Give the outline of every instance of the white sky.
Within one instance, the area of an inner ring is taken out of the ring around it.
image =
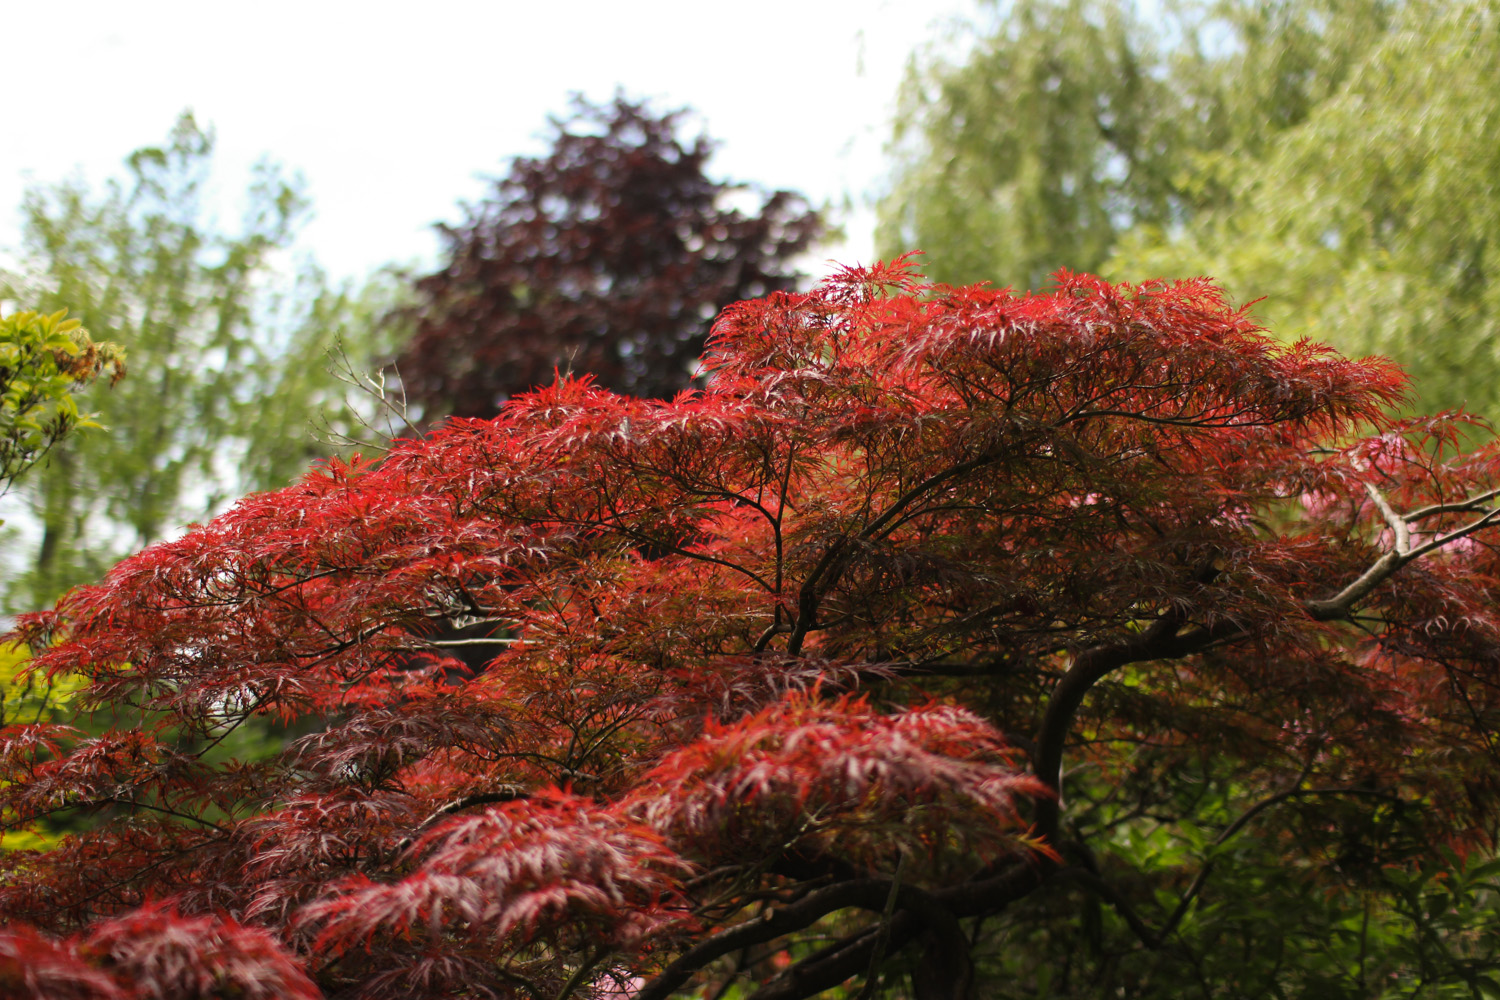
[[[603,101],[619,86],[659,108],[692,106],[720,147],[709,168],[717,176],[800,190],[816,202],[866,202],[886,169],[882,153],[897,85],[911,51],[975,8],[972,0],[764,0],[749,4],[640,0],[636,2],[428,0],[424,3],[270,2],[48,2],[0,0],[5,46],[4,136],[0,140],[0,249],[19,245],[18,206],[27,182],[53,182],[80,173],[94,185],[116,173],[129,150],[160,141],[185,107],[218,132],[218,183],[226,193],[244,189],[249,164],[266,155],[305,176],[315,215],[300,241],[334,276],[358,277],[386,262],[432,261],[437,250],[430,224],[460,218],[456,203],[483,195],[483,176],[502,173],[510,155],[541,152],[546,115],[565,111],[571,90]],[[846,219],[847,243],[823,252],[844,262],[870,259],[873,215],[866,209]]]

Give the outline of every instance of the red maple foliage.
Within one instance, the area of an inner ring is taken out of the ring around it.
[[[758,1000],[806,997],[906,962],[918,998],[973,996],[978,921],[1082,883],[1159,946],[1207,882],[1124,877],[1117,836],[1132,823],[1217,822],[1203,789],[1183,798],[1196,760],[1241,813],[1225,836],[1253,821],[1299,840],[1293,854],[1332,857],[1349,830],[1298,803],[1408,808],[1425,846],[1478,844],[1493,817],[1500,624],[1492,611],[1500,451],[1455,449],[1464,418],[1395,419],[1405,380],[1393,364],[1270,339],[1205,280],[1127,286],[1062,272],[1047,295],[924,286],[904,262],[844,271],[808,294],[778,294],[728,309],[710,347],[711,385],[668,402],[623,398],[574,379],[513,399],[494,420],[455,419],[376,462],[334,463],[135,557],[19,626],[40,671],[79,673],[117,727],[95,737],[58,727],[16,726],[0,732],[0,805],[7,828],[87,814],[92,820],[49,852],[11,852],[0,872],[0,913],[18,924],[0,936],[0,980],[15,996],[664,997],[690,988],[722,996],[732,980]],[[270,759],[222,762],[213,751],[248,718],[325,721]],[[453,654],[485,649],[476,672]]]

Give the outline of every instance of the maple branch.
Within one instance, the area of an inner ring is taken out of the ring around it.
[[[555,1000],[567,1000],[582,983],[588,975],[608,954],[607,949],[596,948],[575,970],[556,995]]]
[[[790,634],[793,630],[791,626],[773,621],[758,638],[752,649],[753,654],[764,652],[772,639],[779,634]],[[780,605],[778,601],[777,616],[779,618]]]
[[[1378,559],[1359,577],[1330,599],[1304,601],[1304,607],[1315,621],[1329,621],[1348,617],[1355,604],[1392,576],[1405,565],[1458,539],[1500,522],[1500,508],[1494,508],[1468,524],[1445,533],[1404,552],[1399,550],[1400,538],[1398,534],[1398,548],[1388,551]],[[1429,508],[1419,512],[1426,516],[1434,511]]]
[[[1179,657],[1200,651],[1216,641],[1244,636],[1246,630],[1233,626],[1197,628],[1184,637],[1177,634],[1182,621],[1174,614],[1165,614],[1139,635],[1120,642],[1094,646],[1078,654],[1055,687],[1044,716],[1034,759],[1036,776],[1056,791],[1056,799],[1038,799],[1036,809],[1036,825],[1044,840],[1056,837],[1061,805],[1061,769],[1063,748],[1074,715],[1090,689],[1108,674],[1128,664],[1148,660]],[[1395,547],[1381,556],[1365,572],[1330,599],[1305,601],[1303,607],[1314,621],[1329,621],[1348,617],[1355,604],[1407,564],[1458,539],[1500,522],[1500,508],[1493,509],[1469,523],[1412,548],[1407,523],[1413,516],[1426,517],[1438,512],[1436,505],[1403,517],[1398,515],[1375,487],[1365,484],[1374,504],[1395,533]],[[1468,500],[1458,509],[1468,509],[1500,494],[1500,488]]]
[[[848,540],[845,536],[831,544],[805,580],[798,596],[798,612],[787,645],[787,653],[799,654],[806,636],[812,629],[821,599],[837,581],[848,561],[847,552]],[[916,502],[923,494],[948,481],[998,461],[999,455],[983,455],[954,465],[923,480],[908,490],[859,532],[858,539],[869,540],[877,538],[888,528],[894,528],[893,523],[905,509]]]
[[[1364,486],[1375,505],[1393,531],[1395,542],[1395,552],[1404,557],[1410,550],[1410,538],[1407,520],[1396,513],[1384,496],[1373,484],[1366,482]]]
[[[1222,418],[1192,417],[1153,417],[1133,411],[1105,409],[1079,411],[1057,422],[1063,424],[1099,417],[1111,417],[1129,419],[1155,425],[1208,429],[1252,428],[1272,426],[1281,421],[1276,418],[1264,417],[1254,420],[1236,420],[1232,418],[1241,414],[1254,411],[1246,409]]]
[[[1476,495],[1460,502],[1434,504],[1417,510],[1405,515],[1406,522],[1410,524],[1429,517],[1446,513],[1457,513],[1473,511],[1500,496],[1500,487]]]
[[[959,918],[990,914],[1041,886],[1045,877],[1040,865],[1022,861],[1005,872],[930,892],[904,887],[899,890],[897,909],[884,931],[886,950],[896,952],[924,933],[933,932],[938,938],[939,951],[960,941],[967,950],[967,940],[957,922]],[[804,959],[755,992],[749,1000],[799,1000],[839,985],[869,966],[883,932],[879,925],[862,930]],[[832,905],[802,925],[806,926],[816,919],[848,904],[871,910],[883,909],[877,901],[888,897],[890,882],[865,878],[864,901]],[[662,1000],[671,991],[637,994],[637,1000]],[[803,900],[834,891],[852,884],[845,882],[810,895]],[[744,944],[759,943],[781,935],[773,932]],[[699,966],[685,972],[678,985]]]
[[[477,637],[447,640],[422,640],[423,644],[441,648],[490,645],[500,645],[507,646],[515,644],[520,639],[503,637]]]
[[[761,915],[706,938],[687,950],[635,994],[634,1000],[664,1000],[684,984],[693,973],[721,957],[754,944],[763,943],[804,928],[832,912],[853,906],[875,911],[881,911],[891,890],[891,880],[866,878],[839,883],[813,892],[793,903],[767,910]]]
[[[73,803],[61,808],[92,808],[110,804],[143,809],[160,813],[164,815],[197,823],[220,833],[229,833],[224,827],[191,814],[127,798],[108,796],[83,802]]]
[[[1054,791],[1055,797],[1037,799],[1035,819],[1038,832],[1046,841],[1056,839],[1061,803],[1061,772],[1063,748],[1075,714],[1090,689],[1111,672],[1130,663],[1183,655],[1203,647],[1220,637],[1218,629],[1198,629],[1180,640],[1177,634],[1183,619],[1174,610],[1163,614],[1142,632],[1126,640],[1094,646],[1079,653],[1053,689],[1037,739],[1034,769],[1037,777]]]
[[[870,927],[816,951],[759,988],[746,1000],[801,1000],[834,988],[856,975],[869,964],[879,943],[879,928]],[[913,916],[901,909],[891,920],[886,931],[886,946],[901,950],[922,932]]]
[[[1500,507],[1487,512],[1484,516],[1469,524],[1439,536],[1411,550],[1406,561],[1411,561],[1444,546],[1450,542],[1469,535],[1500,521]]]
[[[903,852],[899,855],[896,868],[891,881],[891,887],[882,915],[876,942],[863,987],[856,1000],[871,1000],[878,981],[880,963],[884,957],[889,940],[891,922],[894,916],[907,855]]]
[[[880,960],[880,956],[888,949],[898,950],[918,937],[929,935],[932,940],[929,954],[936,974],[944,976],[956,975],[962,983],[968,979],[971,965],[968,953],[968,941],[953,910],[943,904],[940,893],[931,893],[908,885],[896,889],[900,911],[893,916],[829,946],[790,967],[752,994],[748,1000],[802,1000],[837,986]]]
[[[693,973],[727,954],[801,930],[830,913],[851,907],[884,913],[893,897],[899,910],[889,921],[883,921],[886,947],[900,948],[911,939],[912,931],[929,929],[963,935],[953,912],[936,894],[890,879],[863,878],[839,883],[813,892],[795,902],[765,911],[762,915],[704,939],[677,958],[635,995],[635,1000],[664,1000],[684,984]],[[836,970],[838,977],[810,991],[801,990],[805,983],[798,981],[796,990],[789,985],[802,977],[787,978],[787,972],[755,993],[753,997],[803,997],[843,981],[867,966],[881,932],[877,930],[852,958],[847,957],[827,969],[819,970],[816,981],[821,983]],[[788,973],[804,968],[811,958],[793,967]],[[916,914],[921,922],[913,921],[908,914]],[[841,971],[852,961],[850,971]]]
[[[1074,715],[1091,688],[1110,673],[1130,663],[1188,655],[1221,640],[1242,637],[1246,630],[1235,626],[1199,627],[1183,637],[1177,634],[1181,621],[1176,614],[1164,614],[1142,633],[1124,641],[1094,646],[1078,654],[1053,690],[1038,736],[1034,767],[1037,777],[1057,792],[1057,798],[1036,800],[1036,828],[1045,841],[1055,839],[1060,815],[1062,752]],[[1354,605],[1405,565],[1449,543],[1500,521],[1500,508],[1492,510],[1468,524],[1411,548],[1405,522],[1373,487],[1367,487],[1376,505],[1396,531],[1396,547],[1382,555],[1359,577],[1330,599],[1305,601],[1303,607],[1314,621],[1328,621],[1348,617]]]
[[[824,948],[786,970],[751,994],[748,1000],[802,1000],[838,986],[866,967],[879,945],[879,928],[868,928],[841,941]],[[899,950],[916,938],[922,930],[917,921],[907,910],[897,913],[888,926],[886,938],[888,945]]]
[[[204,747],[192,755],[201,759],[225,740],[256,712],[266,701],[269,696],[268,692],[257,696],[254,703],[237,713],[237,717],[219,734]]]
[[[667,552],[693,560],[723,567],[741,574],[768,592],[776,594],[776,589],[764,578],[752,570],[733,562],[704,554],[696,551],[665,543],[661,548]],[[622,531],[623,534],[647,545],[661,544],[661,540],[652,537],[644,532]]]

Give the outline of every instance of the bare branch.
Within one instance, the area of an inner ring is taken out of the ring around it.
[[[1410,551],[1410,538],[1407,520],[1396,513],[1382,493],[1373,484],[1366,482],[1364,486],[1371,499],[1394,533],[1396,554],[1404,556]]]
[[[1405,552],[1394,549],[1381,556],[1358,578],[1329,599],[1308,601],[1303,604],[1310,616],[1319,621],[1328,621],[1348,617],[1356,604],[1405,565],[1458,539],[1500,522],[1500,507],[1488,512],[1468,524],[1438,536]]]
[[[1500,487],[1476,495],[1460,502],[1434,504],[1417,510],[1405,515],[1405,521],[1410,524],[1429,517],[1449,513],[1469,512],[1481,509],[1484,505],[1500,496]]]
[[[1493,524],[1500,520],[1500,508],[1487,512],[1484,516],[1469,524],[1439,536],[1417,547],[1409,553],[1408,561],[1419,557],[1444,546],[1460,538],[1465,537]]]

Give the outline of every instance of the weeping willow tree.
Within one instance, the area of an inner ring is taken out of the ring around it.
[[[886,255],[919,246],[934,277],[947,282],[987,281],[1035,289],[1058,267],[1095,272],[1113,258],[1123,234],[1142,226],[1166,230],[1188,224],[1204,211],[1222,207],[1231,196],[1225,165],[1258,158],[1334,93],[1390,21],[1386,0],[1316,0],[1296,3],[1247,0],[1154,7],[1148,18],[1127,0],[1019,0],[989,5],[967,34],[915,59],[902,91],[892,148],[894,159],[890,188],[880,205],[878,241]]]
[[[1188,272],[1216,274],[1233,291],[1264,296],[1257,315],[1285,336],[1325,339],[1352,353],[1385,353],[1403,362],[1412,375],[1424,410],[1465,406],[1494,420],[1500,416],[1500,127],[1500,7],[1489,0],[1407,3],[1340,83],[1301,120],[1249,156],[1213,158],[1200,168],[1224,191],[1223,201],[1180,226],[1142,226],[1117,245],[1109,268],[1121,276]]]

